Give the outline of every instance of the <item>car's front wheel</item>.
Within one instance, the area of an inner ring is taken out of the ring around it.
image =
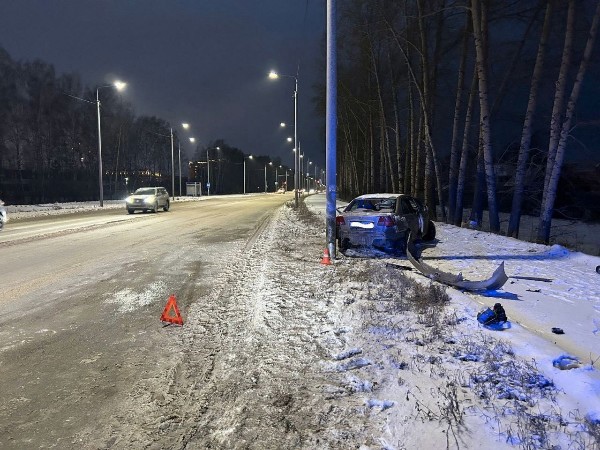
[[[134,210],[129,208],[128,207],[127,211],[129,214],[133,214],[134,212]]]
[[[164,206],[163,209],[166,213],[169,209],[170,207],[170,203],[171,202],[167,201]]]
[[[431,241],[435,239],[436,235],[436,230],[434,222],[430,220],[428,224],[428,228],[426,234],[422,236],[422,240],[425,241]]]

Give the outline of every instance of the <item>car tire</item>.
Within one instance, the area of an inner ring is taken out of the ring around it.
[[[131,209],[128,208],[127,210],[128,214],[132,214],[135,212],[133,211],[135,210]]]
[[[430,220],[428,224],[428,229],[426,234],[422,236],[422,240],[425,241],[431,241],[435,239],[436,235],[436,230],[434,222]]]
[[[167,201],[164,206],[163,209],[165,212],[169,211],[170,206],[170,202],[168,201]]]
[[[341,253],[344,254],[348,249],[350,247],[348,239],[343,239],[343,241],[340,237],[338,240],[338,247]]]

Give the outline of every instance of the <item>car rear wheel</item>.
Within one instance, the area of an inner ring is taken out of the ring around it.
[[[430,220],[428,224],[428,229],[426,234],[422,236],[422,240],[425,241],[431,241],[435,239],[436,235],[436,230],[434,222]]]
[[[134,212],[134,210],[129,208],[128,207],[127,211],[129,214],[133,214]]]
[[[166,213],[169,209],[170,207],[170,203],[171,202],[167,201],[164,206],[163,209]]]
[[[341,253],[345,253],[348,249],[350,246],[348,238],[344,239],[339,238],[338,241],[338,247]]]

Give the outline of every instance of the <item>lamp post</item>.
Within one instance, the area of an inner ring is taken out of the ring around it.
[[[266,165],[265,163],[264,170],[264,181],[265,193],[267,193],[267,164]],[[271,165],[272,167],[273,163],[271,162],[269,162],[268,165]]]
[[[99,173],[99,206],[103,208],[103,180],[102,157],[101,129],[99,90],[103,88],[110,87],[114,87],[119,91],[125,88],[126,83],[119,81],[115,81],[113,84],[98,86],[96,90],[97,121],[98,131],[98,151]]]
[[[210,179],[210,167],[209,152],[209,148],[207,148],[207,180],[207,196],[210,196],[210,186],[211,188]],[[215,147],[216,150],[220,150],[220,147],[216,146],[218,147]]]
[[[181,198],[182,194],[182,180],[181,161],[181,151],[180,140],[178,140],[179,156],[179,195]],[[182,123],[182,127],[187,130],[189,128],[189,124],[187,123]]]
[[[298,149],[297,134],[297,108],[298,86],[298,77],[289,75],[279,75],[276,71],[272,70],[269,74],[269,79],[277,79],[280,77],[293,78],[295,82],[294,95],[293,94],[294,100],[294,149]],[[299,180],[298,176],[299,156],[299,152],[295,152],[294,163],[295,170],[294,179],[295,201],[295,206],[297,209],[299,200],[298,199]]]
[[[253,157],[254,156],[250,155],[247,157],[244,156],[243,166],[244,172],[244,180],[243,193],[246,194],[246,159],[253,159]]]

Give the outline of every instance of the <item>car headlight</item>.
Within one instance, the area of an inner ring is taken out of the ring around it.
[[[154,203],[155,201],[155,196],[150,196],[144,199],[145,204],[146,203]]]
[[[130,196],[125,199],[125,200],[127,204],[133,203],[133,198],[134,197]]]

